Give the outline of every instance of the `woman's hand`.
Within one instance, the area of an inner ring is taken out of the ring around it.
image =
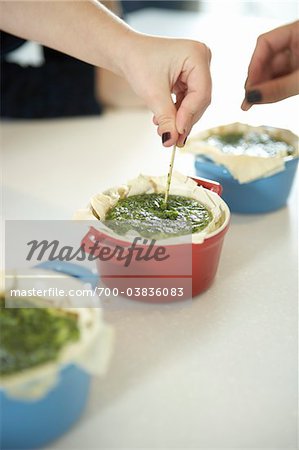
[[[210,102],[211,90],[211,83],[209,67],[211,56],[210,50],[203,44],[196,41],[147,36],[136,32],[110,12],[98,0],[74,2],[40,2],[4,1],[0,2],[1,14],[1,26],[3,30],[23,38],[37,41],[49,47],[63,52],[93,65],[107,69],[127,79],[133,89],[154,113],[154,122],[158,127],[158,132],[165,146],[176,144],[182,146],[193,125],[201,116]],[[176,103],[172,99],[171,94],[176,94]]]
[[[259,36],[248,70],[248,76],[245,85],[245,98],[241,106],[244,111],[248,110],[254,103],[269,103],[276,102],[299,93],[299,21],[280,27]]]
[[[134,33],[124,67],[123,73],[136,93],[143,99],[154,115],[153,120],[158,129],[158,133],[162,138],[163,144],[167,147],[174,145],[183,146],[185,141],[193,126],[203,114],[211,100],[211,78],[209,69],[211,57],[211,52],[207,46],[199,42],[189,40],[155,37]],[[171,95],[175,93],[175,100]]]

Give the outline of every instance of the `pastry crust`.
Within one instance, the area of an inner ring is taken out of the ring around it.
[[[219,126],[204,131],[190,138],[185,147],[187,151],[191,152],[196,155],[202,155],[207,157],[215,163],[228,169],[232,176],[241,183],[247,183],[263,177],[267,177],[284,170],[286,162],[290,159],[297,158],[299,153],[298,146],[298,136],[288,130],[265,126],[252,126],[240,123],[234,123],[226,125]],[[254,156],[247,154],[241,154],[225,153],[218,148],[207,141],[207,139],[213,136],[224,136],[231,133],[240,133],[245,134],[252,133],[265,134],[274,139],[283,141],[294,148],[294,153],[290,156],[284,153],[273,156],[261,157],[263,156]]]
[[[165,193],[166,183],[166,176],[153,177],[141,174],[136,178],[123,185],[109,189],[103,193],[97,194],[90,199],[90,202],[86,209],[81,209],[76,212],[74,218],[78,220],[88,220],[92,214],[93,220],[97,220],[98,227],[108,235],[118,239],[120,237],[103,223],[106,217],[106,213],[122,198],[135,195],[157,193]],[[175,195],[179,195],[196,200],[207,208],[211,213],[213,218],[206,228],[202,230],[192,234],[192,242],[197,243],[203,242],[206,238],[211,236],[218,232],[225,227],[229,219],[229,209],[223,200],[216,194],[200,186],[192,179],[174,171],[170,190],[170,194]],[[138,236],[138,232],[130,233],[121,237],[124,240],[132,242]],[[170,244],[172,243],[172,238],[159,240],[160,245],[164,242]],[[180,238],[185,239],[183,235],[175,238],[173,243],[178,243]]]
[[[97,307],[66,307],[60,308],[55,305],[59,298],[30,298],[30,302],[38,307],[53,307],[57,310],[57,314],[69,314],[77,316],[80,337],[78,341],[66,344],[60,352],[57,360],[26,369],[17,373],[0,377],[0,388],[5,390],[9,396],[20,399],[29,400],[42,398],[51,389],[59,382],[59,373],[62,368],[70,364],[75,364],[91,374],[103,374],[106,372],[108,363],[111,355],[113,344],[113,331],[110,326],[105,324],[102,317],[102,310]],[[19,278],[16,270],[11,277],[7,277],[8,283],[5,282],[5,291],[3,285],[4,273],[1,274],[2,282],[0,288],[0,294],[3,298],[9,289],[14,289],[17,285],[19,289],[23,289],[23,283],[27,289],[28,284],[24,284],[23,271],[21,272]],[[82,288],[82,284],[78,281],[66,276],[69,281],[69,286],[75,289]],[[50,271],[38,271],[39,275],[44,274],[49,276]]]

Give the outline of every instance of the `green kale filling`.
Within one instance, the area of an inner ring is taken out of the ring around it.
[[[282,156],[288,156],[294,153],[294,147],[286,142],[272,136],[266,133],[250,132],[246,133],[236,132],[225,133],[225,134],[209,136],[206,140],[207,143],[216,147],[224,153],[229,154],[241,155],[242,154],[253,156],[267,157]]]
[[[61,349],[68,343],[79,340],[79,330],[76,315],[70,313],[68,314],[53,308],[6,308],[3,299],[0,302],[0,375],[8,375],[48,362],[56,360]]]
[[[194,233],[203,229],[209,224],[212,219],[212,214],[208,209],[197,201],[189,198],[177,195],[169,195],[167,206],[164,203],[164,194],[144,194],[132,196],[119,200],[117,204],[107,212],[106,225],[122,236],[131,230],[137,231],[142,236],[146,238],[159,239]]]

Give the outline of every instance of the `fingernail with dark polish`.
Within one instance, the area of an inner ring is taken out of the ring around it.
[[[256,103],[261,101],[262,99],[262,95],[260,91],[258,90],[254,90],[246,93],[246,99],[248,103]]]
[[[183,145],[185,145],[187,140],[187,137],[186,137],[183,143]]]
[[[171,133],[170,132],[166,132],[162,134],[162,142],[163,144],[168,141],[171,137]]]

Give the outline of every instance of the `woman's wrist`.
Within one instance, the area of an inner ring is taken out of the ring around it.
[[[136,58],[137,52],[137,48],[140,37],[141,34],[126,26],[125,26],[119,30],[118,40],[119,44],[117,46],[113,51],[111,58],[111,65],[112,67],[108,70],[112,70],[116,74],[123,77],[129,81],[130,75],[130,70]]]

